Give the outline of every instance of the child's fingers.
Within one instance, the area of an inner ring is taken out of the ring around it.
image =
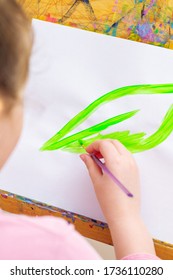
[[[130,155],[131,155],[131,154],[122,143],[117,140],[111,140],[112,143],[120,154],[123,155],[128,155],[126,154]]]
[[[100,153],[106,162],[112,162],[112,159],[115,159],[120,156],[120,154],[116,148],[111,141],[112,140],[99,140],[94,142],[86,148],[86,151],[89,153],[93,153],[95,154]]]
[[[101,176],[103,175],[102,171],[89,155],[85,154],[81,154],[83,155],[80,155],[80,157],[85,164],[89,172],[91,178],[93,182]]]

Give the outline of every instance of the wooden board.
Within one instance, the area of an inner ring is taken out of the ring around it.
[[[164,0],[120,0],[75,0],[18,0],[23,6],[26,11],[31,17],[52,22],[83,29],[132,40],[173,49],[173,0],[166,1]]]

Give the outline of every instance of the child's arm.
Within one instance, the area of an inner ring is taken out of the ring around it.
[[[120,259],[128,255],[142,253],[155,255],[155,252],[152,238],[142,220],[140,213],[140,185],[138,169],[134,159],[129,151],[118,141],[106,140],[97,141],[90,145],[86,150],[89,153],[94,153],[99,157],[104,159],[107,167],[124,185],[135,197],[131,198],[126,195],[122,191],[112,180],[108,175],[102,172],[89,155],[85,154],[81,155],[81,158],[85,163],[89,171],[90,176],[93,183],[98,200],[108,223],[111,233],[117,258]]]

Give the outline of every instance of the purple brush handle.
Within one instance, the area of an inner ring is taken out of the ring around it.
[[[130,197],[133,197],[133,194],[129,192],[125,186],[115,177],[105,165],[105,164],[100,161],[94,154],[90,154],[90,155],[94,161],[103,171],[109,175],[111,179],[116,183],[114,184],[117,184],[126,195]]]

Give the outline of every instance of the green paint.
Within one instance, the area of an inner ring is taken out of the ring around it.
[[[136,110],[134,111],[119,115],[115,117],[108,119],[105,121],[81,131],[77,133],[56,142],[54,144],[47,147],[48,150],[53,150],[62,148],[76,141],[78,141],[85,138],[104,130],[113,125],[123,121],[135,115],[138,111],[139,110]]]
[[[109,127],[125,120],[135,115],[138,111],[134,111],[125,113],[106,120],[102,122],[65,138],[64,137],[77,127],[83,122],[98,108],[104,104],[116,99],[129,95],[148,94],[173,94],[173,84],[159,84],[157,85],[139,85],[129,86],[117,89],[110,92],[102,96],[93,102],[68,122],[63,128],[44,144],[41,150],[53,150],[60,149],[71,152],[80,153],[84,151],[79,142],[81,138],[85,146],[89,145],[91,143],[96,140],[101,139],[116,139],[123,143],[131,152],[141,152],[153,148],[158,145],[162,142],[170,135],[173,130],[173,104],[169,109],[158,130],[153,134],[145,139],[146,134],[142,132],[134,134],[130,134],[130,131],[115,132],[102,135],[104,134],[100,133]]]

